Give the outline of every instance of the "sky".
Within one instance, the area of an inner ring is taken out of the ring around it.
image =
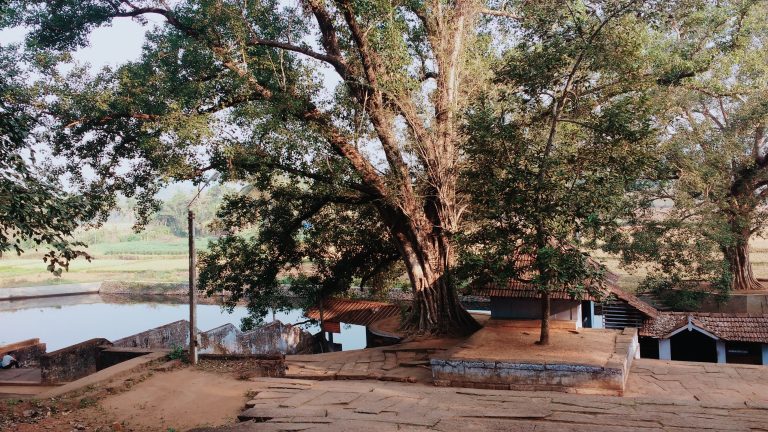
[[[74,58],[79,62],[90,64],[94,71],[108,65],[113,67],[129,61],[139,59],[146,29],[160,21],[155,18],[145,27],[130,19],[116,19],[111,28],[98,28],[91,33],[89,40],[89,46],[81,49],[74,53]],[[0,42],[4,45],[23,41],[26,29],[18,27],[0,31]]]
[[[143,25],[129,18],[115,19],[111,26],[107,26],[96,29],[90,34],[88,46],[84,47],[73,53],[73,57],[77,63],[89,64],[92,71],[97,71],[106,66],[115,67],[130,61],[138,60],[141,54],[146,32],[154,26],[162,23],[161,19],[154,17],[148,17],[149,24]],[[4,45],[23,42],[26,32],[26,28],[18,27],[16,28],[0,30],[0,44]],[[191,183],[184,182],[171,185],[160,192],[159,197],[163,199],[171,198],[178,190],[189,192],[195,189]]]
[[[122,64],[139,59],[141,54],[146,32],[157,25],[162,25],[164,18],[150,15],[144,17],[149,21],[145,26],[129,18],[116,18],[111,25],[98,28],[91,32],[88,46],[80,49],[73,54],[74,60],[78,63],[90,65],[91,72],[95,72],[106,66],[114,68]],[[0,30],[0,44],[4,45],[23,42],[27,30],[21,26],[16,28]],[[330,95],[339,81],[338,77],[330,68],[320,68],[318,71],[325,82],[326,95]],[[167,199],[178,191],[190,192],[196,188],[189,182],[172,184],[159,194],[160,199]],[[311,43],[312,39],[305,41]]]

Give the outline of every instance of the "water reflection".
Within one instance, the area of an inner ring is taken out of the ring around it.
[[[93,294],[12,301],[0,301],[0,345],[11,343],[30,338],[38,338],[46,344],[49,352],[92,338],[99,337],[114,340],[181,319],[188,319],[189,310],[184,298],[168,297],[105,296]],[[231,314],[216,304],[202,304],[197,307],[199,329],[208,330],[230,322],[238,326],[241,318],[248,315],[244,307],[236,307]],[[342,344],[344,350],[365,348],[365,327],[353,325],[343,325],[341,334],[334,335],[334,341]],[[285,323],[297,323],[305,320],[301,310],[295,310],[275,312],[275,318]],[[307,325],[303,326],[313,334],[319,331],[318,326]],[[271,313],[266,319],[271,320]]]

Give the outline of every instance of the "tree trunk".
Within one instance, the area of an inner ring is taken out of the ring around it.
[[[401,231],[395,235],[413,290],[412,307],[408,318],[403,324],[403,329],[409,333],[434,335],[461,336],[471,334],[480,328],[479,324],[461,305],[450,274],[450,270],[453,260],[450,244],[444,241],[435,241],[431,239],[421,243],[415,240],[416,236],[405,235]]]
[[[730,246],[724,248],[724,254],[729,264],[729,269],[732,275],[732,289],[736,291],[753,290],[758,290],[763,289],[763,285],[757,280],[753,273],[752,267],[749,254],[750,250],[748,241],[749,237],[745,239],[743,237],[736,245]]]
[[[462,336],[470,334],[478,330],[480,326],[461,304],[456,293],[450,277],[447,273],[439,274],[434,273],[418,279],[415,286],[411,314],[404,328],[419,334]]]
[[[543,292],[541,298],[541,325],[540,338],[537,343],[540,345],[549,345],[550,327],[551,303],[550,294],[547,292]]]

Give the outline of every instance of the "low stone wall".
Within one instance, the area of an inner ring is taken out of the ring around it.
[[[199,357],[202,360],[217,361],[235,361],[247,363],[248,372],[260,377],[285,377],[285,373],[287,369],[284,355],[274,355],[222,354],[200,354]]]
[[[198,331],[198,354],[246,354],[257,355],[280,354],[301,354],[314,352],[315,342],[311,334],[299,327],[275,321],[248,332],[241,332],[237,327],[230,323],[204,332]],[[189,346],[189,321],[181,320],[114,341],[113,346],[117,348],[170,349]]]
[[[73,381],[96,372],[98,369],[98,363],[99,355],[103,347],[112,345],[107,339],[99,338],[95,338],[72,346],[43,355],[40,359],[40,365],[42,373],[42,382],[45,384],[53,384]]]
[[[46,353],[46,343],[39,343],[39,339],[29,339],[0,347],[0,358],[5,355],[8,354],[12,356],[20,363],[21,367],[39,367],[40,363],[40,357]]]
[[[178,347],[189,347],[189,322],[185,320],[180,320],[168,324],[145,331],[113,342],[113,347],[152,349],[172,349]]]
[[[743,294],[735,291],[724,301],[718,301],[717,296],[711,296],[703,300],[697,311],[702,312],[731,313],[742,313],[762,315],[768,314],[768,294],[762,293],[755,293]],[[763,284],[768,284],[766,280]]]
[[[315,341],[312,335],[299,327],[276,321],[248,332],[242,332],[232,324],[227,324],[205,332],[200,333],[199,354],[241,354],[262,355],[310,353],[314,351]]]
[[[71,284],[48,285],[44,286],[23,287],[3,288],[0,292],[0,301],[9,300],[18,300],[34,298],[63,296],[74,295],[93,294],[98,293],[102,282],[95,282],[93,283]]]
[[[110,367],[128,360],[148,354],[153,351],[139,348],[119,348],[112,347],[101,350],[97,358],[97,369],[100,370]]]
[[[632,361],[639,352],[637,329],[626,329],[617,336],[614,352],[603,367],[572,364],[525,363],[471,359],[431,358],[431,365],[435,386],[448,386],[496,389],[555,391],[603,394],[623,394]]]
[[[640,358],[640,351],[638,331],[636,328],[625,328],[620,335],[617,336],[615,349],[608,362],[606,368],[622,369],[623,373],[624,382],[622,386],[622,393],[625,388],[631,368],[632,363],[634,359]]]

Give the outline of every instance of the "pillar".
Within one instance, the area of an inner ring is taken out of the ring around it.
[[[659,360],[671,360],[671,343],[670,339],[659,339]]]
[[[726,363],[726,351],[725,342],[721,340],[717,340],[716,342],[717,358],[717,362],[720,363]]]
[[[582,310],[582,306],[581,302],[578,302],[576,309],[576,320],[575,320],[577,329],[578,328],[582,328],[583,327],[582,322],[582,316],[583,318]]]

